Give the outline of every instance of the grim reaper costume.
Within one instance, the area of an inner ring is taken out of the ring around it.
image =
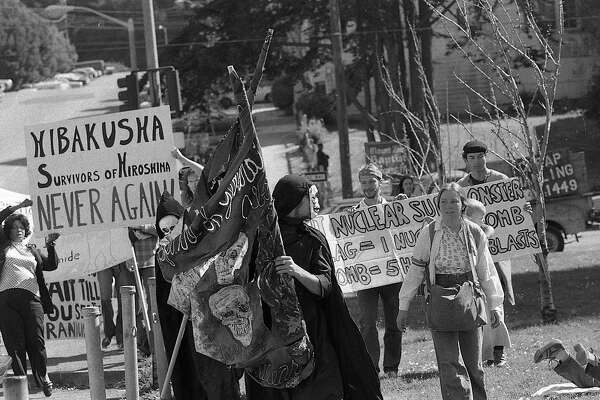
[[[241,376],[242,371],[231,368],[215,360],[200,353],[196,352],[191,323],[188,322],[176,361],[171,381],[176,400],[218,400],[227,399],[235,400],[240,398],[238,381]],[[179,328],[183,315],[167,303],[171,285],[163,275],[158,262],[155,262],[157,307],[167,356],[170,361],[172,356]],[[185,211],[183,207],[168,193],[164,193],[157,211],[156,228],[160,239],[174,231],[181,230]],[[176,224],[167,227],[169,233],[165,229],[165,225],[161,226],[160,221],[169,216],[176,217],[171,219]]]
[[[309,338],[314,347],[315,367],[311,375],[291,389],[274,389],[262,387],[250,379],[246,379],[246,389],[248,400],[273,400],[277,399],[304,400],[367,400],[382,399],[378,376],[358,329],[351,318],[335,276],[333,259],[325,238],[319,231],[305,224],[303,220],[286,217],[301,201],[313,184],[303,177],[288,174],[278,182],[273,193],[275,208],[279,217],[279,226],[286,254],[291,257],[295,263],[318,278],[321,285],[321,295],[314,295],[296,281],[295,288]]]

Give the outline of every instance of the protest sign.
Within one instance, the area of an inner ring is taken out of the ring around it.
[[[44,338],[47,340],[70,339],[84,337],[84,321],[83,308],[91,306],[101,307],[99,286],[96,279],[92,277],[86,277],[82,278],[46,283],[54,306],[52,312],[45,315],[44,328]]]
[[[309,222],[313,226],[323,232],[329,244],[334,259],[336,276],[343,292],[347,293],[403,281],[411,263],[410,259],[419,231],[429,217],[436,218],[439,214],[435,201],[436,194],[432,194],[363,208],[357,210],[319,216]],[[518,179],[509,179],[463,189],[465,196],[479,200],[486,206],[487,213],[483,221],[495,229],[495,234],[487,240],[494,262],[540,252],[539,241],[530,215],[523,210],[526,200]]]
[[[495,232],[488,240],[488,246],[493,259],[497,261],[514,258],[525,255],[541,252],[539,239],[535,230],[531,215],[523,209],[527,199],[525,191],[518,178],[512,178],[464,188],[466,196],[480,201],[485,205],[487,213],[484,218],[484,223],[494,228]]]
[[[33,203],[33,218],[39,234],[46,234],[50,232],[77,233],[154,223],[156,208],[163,192],[168,191],[179,199],[178,179],[175,159],[170,155],[174,145],[169,107],[163,106],[87,118],[68,120],[25,127],[25,134],[30,192]]]
[[[409,175],[411,172],[409,152],[398,143],[390,141],[388,142],[368,142],[364,143],[365,149],[365,154],[366,162],[373,162],[377,164],[384,175],[390,176],[395,175]]]
[[[59,281],[65,279],[81,277],[112,266],[131,258],[131,247],[127,231],[124,227],[110,230],[66,235],[61,235],[56,242],[56,249],[59,259],[59,265],[57,270],[44,273],[47,281]],[[0,209],[18,204],[29,196],[11,191],[0,189]],[[25,215],[29,219],[34,237],[32,241],[39,247],[44,246],[44,237],[38,234],[33,219],[31,207],[26,207],[16,211]]]

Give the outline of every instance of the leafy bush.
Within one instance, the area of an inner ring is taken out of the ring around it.
[[[14,88],[18,88],[24,83],[37,81],[52,76],[58,72],[66,72],[71,68],[77,57],[74,48],[65,37],[56,27],[48,23],[24,6],[17,0],[4,0],[0,9],[0,55],[0,78],[11,78],[14,82]]]
[[[335,122],[335,102],[333,97],[322,92],[318,91],[311,91],[303,94],[299,97],[296,103],[296,109],[299,114],[306,114],[309,119],[314,118],[319,119],[323,119],[326,125],[330,125]]]
[[[287,75],[284,75],[274,80],[271,90],[271,95],[272,101],[274,106],[280,109],[286,110],[290,110],[293,104],[294,100],[293,89],[294,83],[291,77]]]

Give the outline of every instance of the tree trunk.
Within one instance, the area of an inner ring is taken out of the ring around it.
[[[539,285],[540,295],[540,310],[543,323],[556,323],[557,319],[553,296],[551,280],[548,264],[548,250],[546,236],[546,213],[545,202],[543,192],[543,178],[535,171],[532,175],[532,180],[534,187],[534,193],[537,200],[533,201],[534,212],[533,214],[537,233],[540,240],[541,252],[535,255],[535,261],[538,266]]]

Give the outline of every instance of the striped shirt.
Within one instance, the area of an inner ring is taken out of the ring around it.
[[[29,249],[17,249],[13,244],[6,250],[6,260],[0,278],[0,292],[10,289],[18,288],[27,290],[39,297],[40,292],[35,273],[37,263],[35,258]]]

